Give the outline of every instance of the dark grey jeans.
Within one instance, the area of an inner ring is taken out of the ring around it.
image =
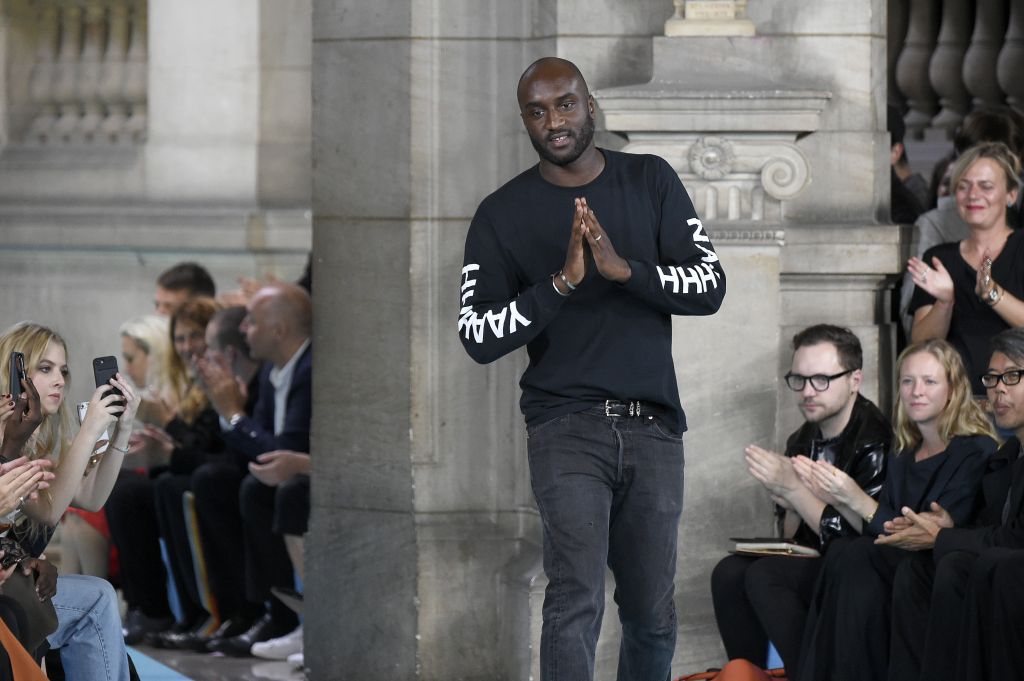
[[[676,620],[673,600],[678,526],[683,504],[683,437],[669,431],[654,417],[607,417],[601,407],[583,411],[528,427],[528,448],[532,486],[544,526],[544,568],[549,580],[544,602],[540,660],[542,681],[588,681],[593,678],[595,653],[603,615],[605,565],[611,568],[616,581],[615,598],[623,631],[618,664],[618,681],[667,681],[676,639]]]

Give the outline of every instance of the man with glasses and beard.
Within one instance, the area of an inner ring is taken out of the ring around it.
[[[544,567],[549,580],[544,603],[540,657],[542,680],[593,678],[596,646],[603,614],[605,565],[613,571],[622,633],[618,679],[668,679],[677,632],[673,601],[677,536],[683,496],[683,433],[687,427],[680,403],[672,355],[671,315],[709,315],[717,311],[725,295],[725,278],[718,257],[676,173],[662,158],[598,149],[593,142],[595,104],[576,65],[559,58],[544,58],[531,65],[520,78],[517,94],[522,119],[540,161],[482,201],[467,234],[458,329],[467,352],[478,362],[487,363],[525,345],[531,360],[521,380],[532,486],[544,527]]]
[[[744,450],[748,471],[769,493],[775,504],[778,537],[825,552],[830,542],[838,537],[860,534],[861,518],[845,516],[831,504],[826,492],[803,484],[794,467],[793,456],[825,461],[848,474],[873,498],[879,495],[885,475],[886,457],[893,435],[890,423],[874,404],[858,393],[862,378],[862,349],[858,338],[846,328],[823,324],[807,328],[794,336],[791,370],[784,376],[788,387],[796,394],[805,423],[789,437],[784,455],[751,444]],[[765,667],[769,640],[778,648],[789,678],[796,678],[804,625],[822,559],[786,556],[756,556],[733,554],[720,561],[712,573],[712,597],[719,630],[729,659],[745,659]]]

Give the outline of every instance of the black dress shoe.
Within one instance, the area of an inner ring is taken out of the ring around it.
[[[236,636],[211,640],[206,647],[211,652],[218,652],[231,656],[241,657],[250,655],[251,648],[254,643],[266,641],[288,633],[295,628],[287,625],[283,626],[273,621],[269,613],[258,620],[245,632]]]
[[[144,640],[147,635],[151,635],[166,630],[175,623],[172,617],[156,618],[145,615],[141,610],[133,609],[127,615],[124,622],[122,631],[126,645],[134,645]]]
[[[198,652],[208,652],[208,646],[211,641],[235,637],[247,631],[253,624],[253,620],[245,618],[234,618],[222,622],[218,628],[210,634],[197,631],[168,635],[170,647]]]
[[[162,628],[161,630],[147,632],[143,638],[144,643],[153,647],[160,648],[166,648],[164,641],[165,637],[172,633],[179,633],[188,629],[189,624],[180,622],[174,622],[171,626]]]

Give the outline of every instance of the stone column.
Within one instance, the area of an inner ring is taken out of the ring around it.
[[[318,605],[306,614],[307,660],[314,679],[385,679],[506,678],[528,646],[529,611],[519,589],[520,561],[539,535],[528,488],[517,383],[524,362],[520,352],[483,368],[472,363],[457,338],[459,272],[468,221],[479,201],[530,163],[514,96],[515,84],[532,50],[519,41],[535,20],[519,3],[500,3],[474,16],[437,3],[415,0],[378,4],[349,0],[317,0],[313,21],[314,290],[330,297],[317,307],[315,321],[316,367],[313,450],[315,464],[306,592]]]

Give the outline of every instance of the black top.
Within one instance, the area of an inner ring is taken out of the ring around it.
[[[481,202],[467,235],[461,285],[458,330],[467,352],[478,362],[488,363],[526,344],[530,362],[521,379],[521,407],[529,425],[587,408],[607,399],[640,400],[664,406],[668,424],[681,432],[685,427],[672,357],[672,314],[705,315],[717,312],[725,293],[725,276],[711,243],[675,171],[660,157],[601,150],[606,164],[599,177],[582,187],[560,187],[543,180],[536,165],[518,176]],[[618,254],[630,263],[632,279],[621,285],[603,279],[589,260],[586,277],[570,297],[562,297],[553,288],[551,278],[564,264],[574,211],[574,197],[585,197]],[[687,337],[687,344],[705,352],[702,337]]]
[[[905,505],[917,512],[930,510],[931,502],[938,502],[951,516],[956,525],[963,525],[972,519],[976,511],[975,502],[988,461],[997,448],[996,441],[983,435],[953,437],[944,451],[919,462],[915,461],[913,450],[891,456],[887,478],[883,486],[875,515],[864,534],[878,535],[883,533],[883,523],[903,514],[901,510]]]
[[[822,437],[819,424],[807,422],[788,438],[785,453],[787,457],[802,455],[816,461],[820,460],[828,462],[851,476],[861,488],[873,498],[877,498],[886,476],[887,455],[892,443],[893,433],[889,421],[871,401],[858,394],[848,423],[838,437],[826,439]],[[831,540],[837,537],[860,533],[832,506],[827,504],[820,518],[817,533],[802,521],[793,536],[794,541],[824,551]],[[786,510],[776,505],[777,520],[780,527],[784,521]]]
[[[975,395],[985,395],[985,390],[980,381],[980,375],[986,371],[991,354],[990,341],[993,336],[1010,327],[1003,319],[975,294],[977,272],[961,256],[958,241],[938,245],[925,252],[922,260],[931,267],[933,257],[937,257],[950,274],[954,285],[954,304],[950,329],[946,339],[958,350],[964,362]],[[992,265],[992,277],[996,283],[1017,298],[1024,298],[1024,232],[1015,230],[1009,236],[1003,249]],[[909,308],[911,315],[920,307],[934,304],[935,298],[919,287],[915,287]]]

